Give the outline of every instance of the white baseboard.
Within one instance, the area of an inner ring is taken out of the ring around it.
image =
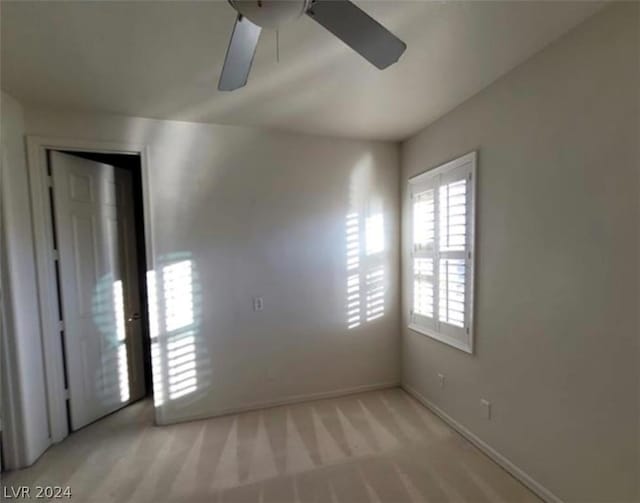
[[[177,417],[167,422],[156,414],[156,424],[160,426],[205,419],[256,410],[316,400],[334,398],[359,393],[378,390],[400,387],[400,383],[395,381],[364,385],[323,392],[296,395],[274,400],[261,402],[256,402],[235,407],[215,410],[209,413]]]
[[[437,415],[450,426],[472,443],[485,454],[498,464],[522,483],[541,498],[548,503],[562,503],[562,500],[541,484],[535,480],[524,471],[478,437],[417,391],[417,390],[406,384],[400,384],[401,388]]]

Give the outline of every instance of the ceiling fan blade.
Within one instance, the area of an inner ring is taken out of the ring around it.
[[[229,91],[237,89],[244,86],[247,82],[248,77],[261,31],[260,27],[254,24],[245,17],[239,14],[236,20],[227,51],[223,68],[220,77],[218,85],[218,90],[223,91]]]
[[[396,62],[406,49],[406,44],[389,31],[354,4],[348,0],[315,0],[307,11],[308,15],[378,68],[383,69]]]

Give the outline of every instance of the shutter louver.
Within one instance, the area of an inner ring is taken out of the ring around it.
[[[454,251],[464,251],[466,242],[466,178],[440,187],[439,192],[440,206],[439,210],[440,216],[440,230],[439,243],[441,252]]]
[[[464,260],[454,259],[441,259],[439,265],[440,269],[439,280],[439,321],[448,323],[455,326],[464,327],[465,321],[465,292],[466,274]]]
[[[463,179],[439,186],[439,252],[438,256],[439,278],[439,321],[463,328],[465,324],[465,306],[466,264],[465,258],[467,207],[466,188],[467,180]]]
[[[434,318],[435,279],[434,274],[435,234],[435,189],[430,189],[414,195],[414,247],[413,254],[414,302],[413,311],[417,315]]]

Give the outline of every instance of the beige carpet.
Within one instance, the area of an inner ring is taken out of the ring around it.
[[[251,412],[163,427],[153,427],[153,411],[150,401],[137,403],[74,434],[52,448],[33,466],[25,470],[3,474],[3,484],[8,487],[45,485],[70,486],[73,495],[71,501],[115,503],[170,502],[235,502],[286,503],[290,502],[345,503],[370,502],[394,503],[407,502],[514,502],[539,501],[532,493],[411,397],[399,389],[390,389]]]

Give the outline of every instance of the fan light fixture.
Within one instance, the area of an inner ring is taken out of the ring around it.
[[[229,4],[238,12],[218,86],[220,91],[231,91],[246,85],[254,55],[262,28],[276,29],[283,24],[294,21],[305,13],[379,69],[384,69],[397,61],[406,49],[406,44],[390,32],[349,0],[229,0]]]

